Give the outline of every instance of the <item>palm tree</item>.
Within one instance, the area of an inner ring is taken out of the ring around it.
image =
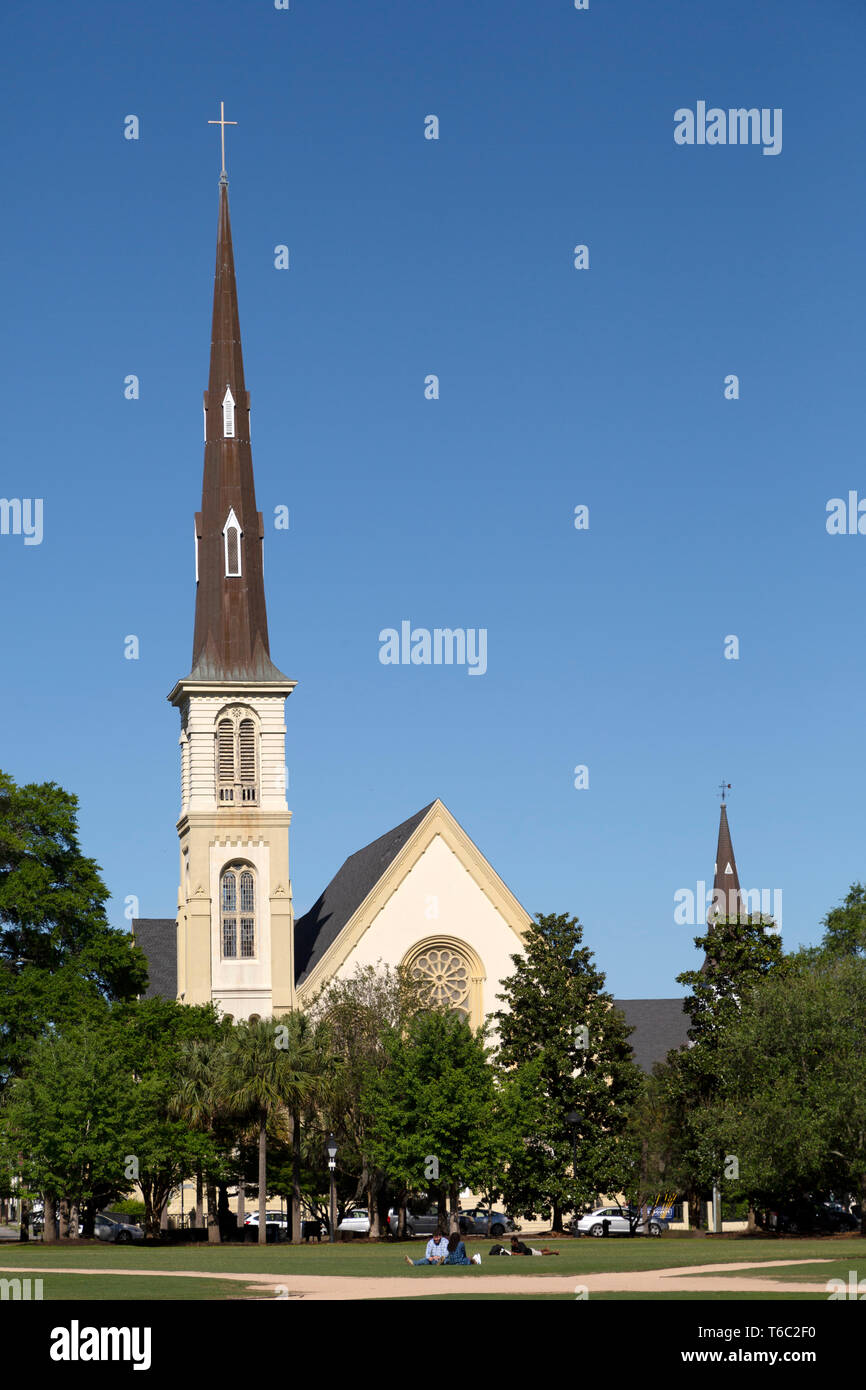
[[[227,1038],[219,1058],[217,1084],[222,1101],[230,1111],[253,1119],[258,1131],[258,1172],[259,1244],[266,1242],[267,1160],[267,1124],[286,1112],[295,1113],[315,1087],[314,1049],[305,1034],[312,1029],[303,1014],[291,1014],[282,1019],[255,1019],[236,1024]]]
[[[300,1240],[301,1176],[302,1153],[301,1136],[302,1111],[314,1109],[329,1086],[337,1061],[332,1045],[331,1030],[326,1021],[313,1022],[305,1013],[296,1012],[280,1019],[286,1058],[286,1103],[289,1116],[292,1148],[292,1240],[296,1243]]]
[[[213,1040],[187,1040],[181,1043],[180,1072],[178,1086],[168,1108],[173,1115],[185,1119],[193,1128],[211,1134],[214,1128],[220,1107],[217,1081],[221,1045]],[[210,1171],[207,1177],[208,1243],[219,1243],[221,1238],[217,1210],[216,1179]],[[200,1160],[196,1166],[196,1192],[197,1218],[200,1219],[202,1191],[202,1166]]]

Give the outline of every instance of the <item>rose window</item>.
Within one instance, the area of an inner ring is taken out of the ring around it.
[[[465,1016],[469,1015],[470,969],[467,960],[457,952],[447,947],[427,948],[414,962],[411,972],[413,978],[429,986],[431,1003],[439,1007],[451,1008]]]

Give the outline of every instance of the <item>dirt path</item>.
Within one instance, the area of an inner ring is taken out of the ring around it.
[[[789,1266],[830,1263],[829,1258],[712,1264],[649,1271],[562,1275],[555,1274],[486,1276],[478,1266],[453,1275],[438,1269],[427,1270],[415,1277],[399,1276],[373,1278],[340,1276],[292,1275],[265,1275],[231,1272],[93,1268],[0,1266],[0,1272],[34,1276],[50,1274],[107,1275],[225,1280],[243,1285],[248,1297],[314,1301],[415,1297],[438,1293],[479,1293],[575,1293],[584,1288],[591,1293],[611,1292],[658,1293],[700,1292],[709,1295],[720,1292],[739,1293],[827,1293],[826,1283],[742,1277],[742,1271],[773,1269]]]

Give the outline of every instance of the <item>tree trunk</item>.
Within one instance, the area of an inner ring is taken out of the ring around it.
[[[97,1200],[94,1198],[88,1200],[85,1204],[81,1219],[82,1225],[82,1239],[93,1239],[95,1231],[95,1221]]]
[[[203,1176],[201,1162],[196,1166],[196,1193],[195,1216],[195,1223],[197,1228],[201,1229],[203,1225]]]
[[[56,1194],[52,1192],[43,1192],[43,1215],[44,1219],[43,1238],[43,1244],[56,1243],[58,1238],[56,1205]]]
[[[161,1233],[168,1229],[168,1212],[169,1198],[167,1193],[160,1209],[159,1222],[159,1227]]]
[[[860,1235],[866,1238],[866,1173],[862,1173],[860,1179]]]
[[[292,1169],[291,1222],[291,1239],[294,1244],[299,1244],[301,1237],[301,1136],[300,1113],[295,1109],[291,1115]]]
[[[59,1208],[59,1239],[62,1241],[68,1237],[69,1229],[69,1201],[66,1197],[60,1199]]]
[[[246,1213],[245,1210],[245,1188],[243,1178],[243,1174],[238,1178],[237,1193],[237,1202],[236,1206],[237,1214],[238,1229],[240,1230],[244,1227]]]
[[[69,1229],[68,1234],[70,1239],[78,1241],[79,1237],[79,1203],[77,1199],[70,1204],[69,1215]]]
[[[221,1182],[218,1186],[217,1216],[220,1239],[224,1241],[231,1239],[233,1228],[236,1233],[236,1221],[230,1209],[228,1199],[228,1188],[227,1183]]]
[[[449,1234],[453,1234],[459,1232],[459,1218],[458,1214],[459,1204],[459,1190],[456,1182],[451,1182],[450,1191]]]
[[[216,1183],[209,1173],[206,1180],[207,1196],[207,1213],[208,1243],[220,1243],[221,1237],[219,1226]]]
[[[21,1199],[19,1203],[19,1242],[29,1242],[29,1227],[30,1205],[28,1201]]]
[[[551,1228],[553,1232],[562,1233],[563,1229],[563,1224],[562,1207],[558,1201],[554,1201],[553,1206],[552,1224]]]
[[[267,1236],[266,1221],[267,1192],[266,1188],[267,1174],[266,1170],[267,1166],[266,1115],[262,1114],[259,1120],[258,1169],[258,1204],[259,1220],[258,1245],[266,1243]]]
[[[369,1214],[370,1225],[368,1235],[369,1239],[378,1239],[381,1235],[378,1209],[376,1202],[376,1184],[374,1176],[364,1162],[360,1181],[367,1210]]]

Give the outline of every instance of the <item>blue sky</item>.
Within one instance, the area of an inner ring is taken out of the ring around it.
[[[289,13],[264,0],[186,4],[16,5],[7,12],[3,117],[6,442],[0,496],[44,499],[42,545],[0,535],[2,767],[21,781],[56,780],[80,796],[82,845],[103,866],[118,926],[129,894],[145,916],[172,916],[177,894],[178,718],[164,698],[190,665],[194,600],[192,517],[200,498],[219,160],[214,118],[225,99],[232,216],[259,508],[290,507],[291,529],[266,533],[265,560],[272,656],[299,683],[287,706],[294,903],[305,911],[347,855],[440,795],[529,911],[574,911],[619,996],[675,994],[674,975],[694,964],[693,929],[674,924],[674,892],[712,878],[721,778],[731,782],[730,820],[743,886],[783,890],[785,945],[817,939],[821,916],[864,875],[862,599],[866,536],[828,536],[827,500],[865,494],[862,107],[866,12],[859,0],[754,0],[556,3],[293,1]],[[486,627],[489,669],[382,666],[377,634],[406,618],[417,626]],[[783,148],[676,146],[673,112],[698,104],[783,109]],[[589,531],[573,529],[575,505],[590,506]],[[573,269],[574,245],[590,247],[590,269]],[[290,246],[290,270],[274,269],[274,246]],[[439,116],[440,140],[424,140],[424,116]],[[124,660],[125,635],[139,636],[140,660]],[[127,374],[140,377],[140,400],[123,399]],[[140,139],[122,138],[126,115],[140,117]],[[723,658],[726,635],[740,637],[740,660]],[[427,374],[440,376],[440,400],[424,399]],[[740,399],[724,400],[727,374],[739,376]],[[588,765],[589,788],[573,788],[575,765]]]

